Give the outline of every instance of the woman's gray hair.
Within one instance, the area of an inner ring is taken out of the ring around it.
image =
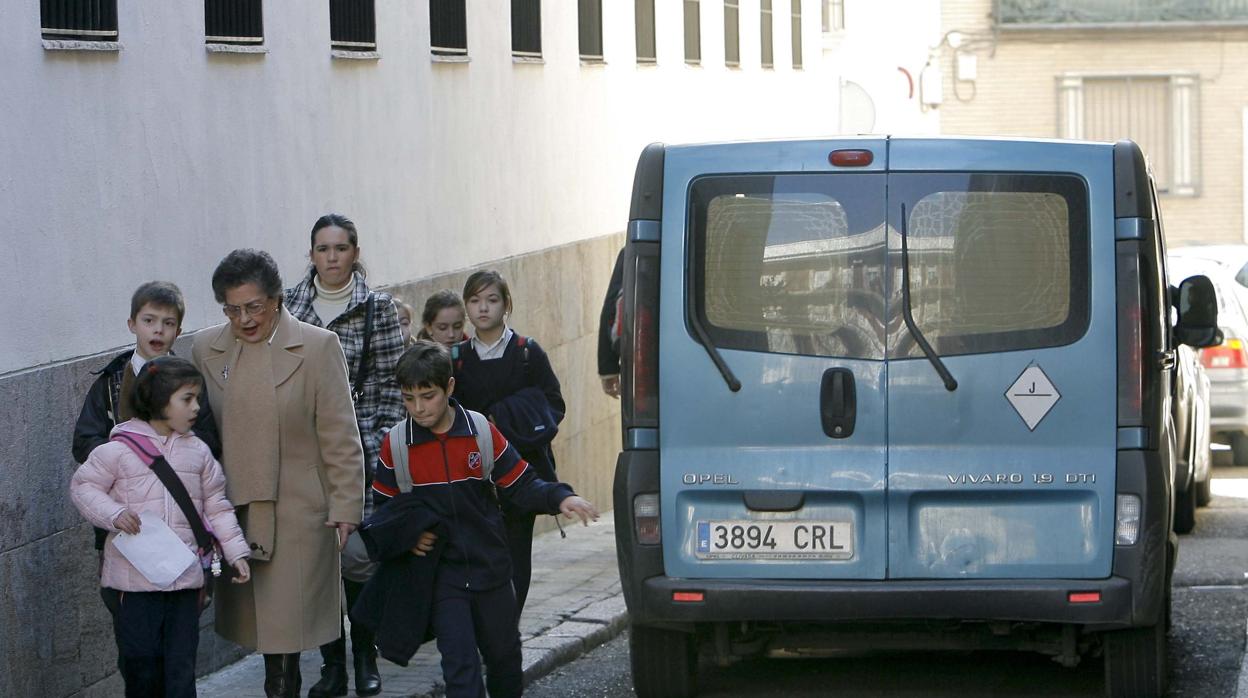
[[[249,248],[233,250],[223,258],[214,271],[212,278],[212,286],[215,298],[218,303],[224,303],[227,291],[252,282],[268,297],[281,301],[283,294],[283,285],[276,262],[267,252]]]

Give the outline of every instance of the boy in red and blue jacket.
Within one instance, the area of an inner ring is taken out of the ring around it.
[[[511,583],[511,563],[496,495],[511,506],[535,512],[579,517],[584,523],[599,516],[592,504],[573,493],[568,484],[542,481],[491,423],[490,428],[494,459],[492,472],[486,475],[473,421],[466,410],[450,397],[454,390],[451,356],[443,345],[422,340],[406,351],[398,361],[395,373],[409,418],[394,427],[406,429],[407,459],[413,487],[445,492],[446,510],[452,512],[436,573],[432,602],[432,624],[437,640],[448,698],[485,696],[485,686],[493,698],[521,695],[523,679],[516,599]],[[399,494],[389,438],[383,440],[372,490],[377,508]],[[426,531],[411,552],[422,556],[433,549],[436,535]],[[480,657],[484,659],[488,674],[483,687]]]

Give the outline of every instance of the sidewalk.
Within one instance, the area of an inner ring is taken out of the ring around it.
[[[624,627],[627,618],[617,570],[612,514],[608,512],[588,527],[566,524],[567,538],[562,540],[558,530],[535,537],[533,548],[533,576],[528,598],[520,623],[526,685],[586,651],[615,637]],[[424,644],[406,668],[379,659],[384,697],[405,697],[442,696],[441,661],[434,642]],[[256,653],[197,681],[198,694],[207,698],[220,697],[263,698],[263,659]],[[319,679],[320,654],[315,650],[302,653],[303,694]],[[354,676],[349,680],[349,696],[354,696]]]

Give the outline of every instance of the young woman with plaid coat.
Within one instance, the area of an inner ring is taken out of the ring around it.
[[[333,331],[339,336],[345,356],[353,392],[359,384],[359,371],[364,370],[362,390],[355,397],[355,411],[365,455],[366,471],[370,483],[381,441],[389,427],[405,416],[394,372],[395,365],[404,348],[396,309],[390,294],[370,291],[361,265],[357,230],[352,220],[337,214],[328,214],[318,219],[312,228],[310,256],[312,264],[307,275],[299,284],[285,292],[284,301],[290,313],[304,322]],[[356,688],[358,695],[374,695],[380,691],[380,678],[376,665],[376,652],[371,632],[352,626],[351,633]],[[346,695],[347,683],[344,637],[322,646],[322,679],[308,692],[313,698]],[[348,609],[352,606],[366,579],[348,577],[354,576],[348,566],[343,570]],[[371,303],[372,309],[371,334],[367,354],[362,362],[368,310]]]

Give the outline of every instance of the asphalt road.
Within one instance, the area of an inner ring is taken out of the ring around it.
[[[704,657],[699,671],[700,696],[794,696],[972,698],[1008,695],[1014,697],[1101,696],[1103,667],[1097,658],[1086,659],[1077,669],[1066,669],[1039,655],[1009,652],[924,653],[884,653],[821,659],[749,659],[721,669]],[[1215,470],[1214,499],[1209,507],[1200,511],[1195,532],[1181,537],[1179,558],[1174,580],[1173,625],[1170,637],[1171,695],[1210,698],[1235,696],[1245,645],[1245,624],[1248,619],[1248,468],[1219,467]],[[632,696],[627,633],[535,683],[525,691],[529,697],[552,698],[566,696],[607,697]]]

